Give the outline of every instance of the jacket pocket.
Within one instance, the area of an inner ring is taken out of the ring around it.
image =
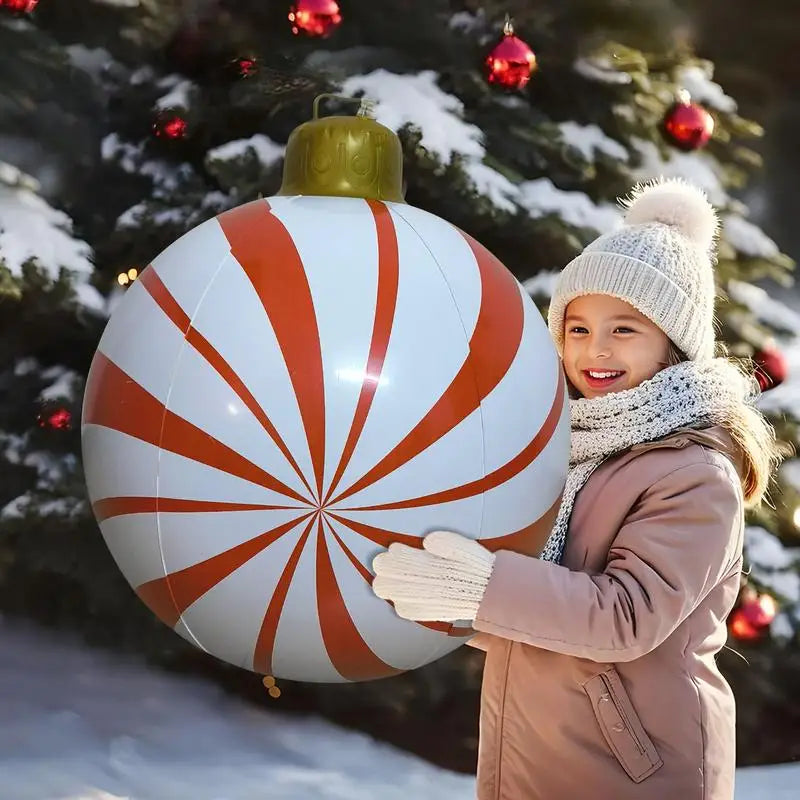
[[[663,762],[643,727],[618,674],[616,669],[612,667],[588,680],[583,686],[590,700],[600,728],[608,745],[622,767],[634,782],[641,782],[662,766]]]

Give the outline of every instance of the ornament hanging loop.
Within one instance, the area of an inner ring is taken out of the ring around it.
[[[509,14],[506,14],[504,23],[503,28],[503,34],[506,36],[510,36],[514,34],[513,22]]]
[[[312,118],[315,120],[319,119],[319,108],[320,102],[324,99],[333,99],[360,104],[355,116],[373,119],[374,115],[375,101],[369,99],[365,97],[357,98],[339,95],[332,93],[323,93],[315,97],[313,104]]]

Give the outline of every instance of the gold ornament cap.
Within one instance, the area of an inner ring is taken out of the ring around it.
[[[371,102],[363,100],[356,116],[337,116],[318,118],[318,107],[321,99],[329,97],[352,101],[354,98],[323,94],[314,99],[313,119],[297,127],[290,135],[286,148],[282,183],[278,195],[334,196],[363,198],[403,203],[402,171],[403,155],[400,140],[394,132],[371,117]]]

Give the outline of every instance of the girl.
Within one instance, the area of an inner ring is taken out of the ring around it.
[[[712,249],[717,226],[716,213],[699,190],[674,179],[635,189],[622,228],[595,240],[560,273],[547,319],[569,383],[572,433],[570,468],[557,521],[540,559],[507,551],[491,552],[480,543],[447,530],[426,535],[422,550],[395,543],[373,560],[375,594],[393,602],[398,615],[413,620],[472,620],[477,634],[470,642],[488,653],[483,677],[477,786],[479,800],[732,800],[735,762],[735,705],[731,691],[714,661],[726,638],[726,620],[739,592],[745,507],[759,504],[782,453],[771,428],[754,406],[757,385],[725,357],[714,357]]]

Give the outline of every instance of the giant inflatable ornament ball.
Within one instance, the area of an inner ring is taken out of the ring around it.
[[[402,151],[396,135],[361,110],[357,116],[319,118],[295,129],[287,145],[283,182],[278,195],[239,206],[195,227],[161,253],[131,286],[109,319],[90,368],[83,407],[82,442],[89,497],[104,538],[116,562],[140,598],[161,620],[194,645],[234,665],[292,680],[320,682],[363,681],[414,669],[453,651],[471,635],[469,625],[405,621],[371,591],[371,560],[393,541],[417,546],[432,529],[450,529],[475,537],[492,550],[505,549],[537,555],[550,532],[566,478],[569,442],[568,405],[562,371],[541,314],[513,275],[478,242],[449,223],[404,202],[401,189]]]

